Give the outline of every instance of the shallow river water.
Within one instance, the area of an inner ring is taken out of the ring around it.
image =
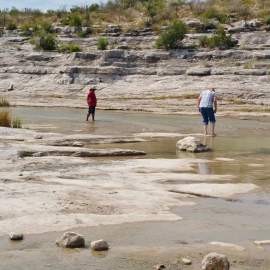
[[[82,257],[81,253],[74,257],[81,263],[70,261],[68,251],[62,252],[61,256],[67,257],[66,264],[71,264],[72,268],[66,268],[65,264],[58,259],[55,255],[50,254],[50,249],[46,250],[48,238],[56,239],[55,234],[45,234],[43,248],[47,256],[37,255],[48,267],[32,268],[38,264],[32,257],[30,267],[26,265],[21,268],[8,268],[0,268],[1,269],[53,269],[57,268],[62,269],[150,269],[146,259],[138,261],[130,255],[132,252],[143,257],[138,246],[150,249],[142,254],[150,254],[154,247],[169,245],[173,243],[183,244],[203,244],[213,241],[232,243],[250,248],[247,256],[254,254],[259,258],[267,258],[270,254],[269,248],[257,253],[253,240],[270,240],[270,232],[270,117],[231,117],[217,116],[216,137],[205,137],[201,135],[203,129],[200,116],[162,115],[135,112],[103,111],[97,110],[95,122],[85,122],[86,111],[81,109],[53,108],[10,108],[12,115],[22,118],[23,125],[41,132],[60,132],[66,134],[78,134],[89,133],[99,135],[131,135],[139,133],[179,133],[183,136],[151,138],[148,142],[108,145],[96,145],[95,148],[123,148],[143,150],[147,154],[145,158],[184,158],[188,157],[212,160],[216,162],[196,165],[197,173],[207,175],[214,174],[221,175],[225,174],[236,176],[234,183],[253,183],[260,187],[249,193],[234,195],[231,199],[207,198],[199,198],[185,199],[196,202],[197,206],[187,207],[177,207],[171,210],[185,219],[178,222],[148,222],[136,224],[126,224],[119,226],[107,226],[104,233],[112,242],[131,250],[128,257],[137,266],[132,266],[123,251],[119,250],[114,255],[102,254],[91,254],[85,266],[81,261]],[[175,145],[177,141],[189,134],[196,134],[203,142],[211,147],[214,151],[206,153],[194,154],[176,151]],[[28,238],[29,246],[37,244],[34,238]],[[270,265],[263,268],[241,268],[244,269],[270,269]],[[6,242],[2,239],[1,246],[2,251]],[[229,162],[223,162],[222,159],[233,159]],[[101,234],[100,229],[94,231],[97,235]],[[85,233],[94,232],[93,227]],[[101,265],[99,260],[107,258]],[[118,260],[115,267],[109,268]],[[15,250],[14,246],[10,246],[10,250]],[[27,247],[27,241],[23,244]],[[237,267],[231,269],[242,269]]]

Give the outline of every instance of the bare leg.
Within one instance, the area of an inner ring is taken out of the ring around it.
[[[95,120],[94,117],[95,119],[95,114],[92,114],[92,120],[95,121]]]
[[[212,136],[216,136],[215,131],[214,133],[215,125],[216,124],[211,124],[211,128],[212,132],[211,134]]]
[[[207,129],[208,129],[208,125],[204,125],[204,135],[207,135],[208,134]]]
[[[90,115],[88,112],[86,120],[87,122]]]

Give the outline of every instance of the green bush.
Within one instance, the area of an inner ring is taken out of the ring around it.
[[[262,21],[263,23],[269,25],[270,23],[270,15],[266,16],[262,19]]]
[[[184,39],[185,35],[187,32],[187,27],[185,23],[183,21],[179,20],[180,21],[175,21],[169,25],[167,29],[159,34],[159,38],[157,39],[155,44],[156,48],[160,48],[164,47],[167,49],[178,48],[181,44],[182,40]]]
[[[20,35],[22,36],[26,36],[30,34],[28,32],[30,28],[32,28],[34,33],[38,31],[39,30],[39,26],[36,24],[24,23],[26,24],[21,25],[22,34],[21,32]]]
[[[223,27],[219,26],[216,34],[209,38],[206,36],[201,36],[199,39],[199,46],[203,47],[207,47],[212,48],[223,46],[225,47],[229,47],[233,46],[231,35],[226,35],[226,33]]]
[[[211,7],[207,9],[206,9],[201,16],[204,18],[209,19],[217,18],[219,12],[218,11],[215,7]]]
[[[49,21],[42,21],[40,24],[41,30],[42,28],[45,32],[50,33],[52,32],[52,23]]]
[[[99,37],[98,39],[97,46],[98,50],[106,50],[109,44],[109,41],[106,39],[102,37]]]
[[[79,45],[72,43],[71,43],[69,47],[69,51],[72,52],[77,52],[82,51],[81,47]]]
[[[74,43],[69,43],[71,44],[65,43],[61,43],[59,47],[58,46],[57,51],[62,52],[77,52],[82,51],[81,47],[78,45]]]
[[[62,52],[68,52],[69,50],[69,44],[65,43],[61,43],[57,48],[57,51]]]
[[[74,13],[72,13],[69,20],[69,26],[79,27],[82,26],[82,19],[80,15],[76,12]]]
[[[13,30],[17,29],[17,27],[15,23],[11,22],[7,25],[6,29],[9,30]]]
[[[30,43],[34,45],[37,50],[55,50],[57,46],[57,40],[55,35],[48,33],[44,32],[46,31],[40,31],[42,32],[38,32],[35,36],[30,39]]]
[[[77,34],[78,36],[84,38],[88,36],[89,35],[88,31],[78,31]]]
[[[18,117],[17,117],[13,119],[12,122],[12,127],[15,128],[22,128],[22,123],[20,118]]]
[[[205,35],[201,36],[199,38],[199,47],[207,47],[208,43],[208,39],[210,39]]]

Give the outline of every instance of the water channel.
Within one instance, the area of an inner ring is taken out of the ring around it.
[[[172,133],[183,134],[170,137],[156,137],[146,142],[111,145],[95,145],[96,148],[123,148],[143,150],[147,154],[145,158],[183,158],[190,157],[211,160],[215,162],[203,164],[197,164],[196,169],[198,174],[207,175],[232,175],[236,176],[234,183],[253,183],[259,187],[248,194],[234,194],[231,199],[215,198],[191,198],[197,205],[191,208],[178,207],[171,210],[185,219],[179,222],[160,222],[158,228],[154,230],[146,224],[126,225],[126,232],[136,231],[133,226],[142,227],[145,233],[141,236],[134,237],[132,233],[128,236],[121,236],[121,244],[131,241],[135,245],[146,246],[150,243],[157,246],[165,243],[186,241],[190,244],[213,242],[213,235],[218,241],[244,245],[251,248],[254,240],[263,240],[270,239],[270,139],[269,135],[270,129],[270,117],[248,117],[242,118],[238,116],[233,117],[217,116],[216,137],[202,137],[202,121],[200,115],[189,116],[175,115],[160,115],[140,112],[102,111],[97,110],[95,122],[85,122],[86,111],[81,109],[53,108],[22,108],[17,107],[9,109],[13,115],[22,118],[23,125],[41,132],[59,132],[65,134],[80,134],[89,133],[99,135],[131,135],[141,133]],[[190,134],[195,134],[215,151],[205,153],[193,154],[176,151],[175,145],[178,140]],[[111,232],[121,235],[122,230],[116,226]],[[91,267],[82,269],[108,269]],[[231,159],[231,162],[223,162],[224,159]],[[267,256],[262,252],[262,257]]]

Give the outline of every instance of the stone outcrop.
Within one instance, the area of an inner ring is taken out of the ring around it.
[[[130,35],[126,32],[121,32],[118,26],[112,25],[103,33],[105,37],[115,49],[103,50],[97,50],[98,37],[91,34],[93,29],[100,29],[101,25],[92,25],[89,29],[66,27],[56,27],[53,29],[62,43],[76,43],[82,48],[82,52],[68,53],[61,53],[54,51],[35,52],[29,42],[29,37],[19,37],[18,31],[5,33],[0,40],[0,44],[3,49],[0,53],[0,57],[4,59],[0,67],[0,90],[13,105],[56,106],[85,107],[85,86],[94,85],[105,90],[98,92],[99,106],[106,109],[137,110],[149,111],[164,110],[171,112],[181,111],[194,113],[194,99],[180,99],[187,94],[196,94],[213,84],[217,87],[219,97],[223,99],[218,105],[222,110],[230,111],[233,105],[230,101],[236,98],[241,99],[242,104],[238,106],[250,109],[251,106],[260,110],[264,108],[268,110],[269,104],[270,45],[270,35],[258,21],[244,21],[236,22],[234,17],[234,26],[224,25],[228,35],[230,27],[240,29],[231,33],[235,48],[216,48],[212,49],[199,47],[199,39],[204,35],[211,37],[215,32],[215,28],[218,21],[215,19],[206,24],[194,19],[186,22],[191,28],[197,29],[196,34],[191,31],[185,36],[180,49],[164,50],[153,48],[158,37],[150,28],[130,30]],[[75,32],[79,30],[90,34],[85,38],[79,38]],[[252,93],[255,89],[261,91],[256,96]],[[13,84],[13,91],[6,90]],[[179,96],[179,103],[174,99]],[[50,97],[49,103],[44,100]]]

